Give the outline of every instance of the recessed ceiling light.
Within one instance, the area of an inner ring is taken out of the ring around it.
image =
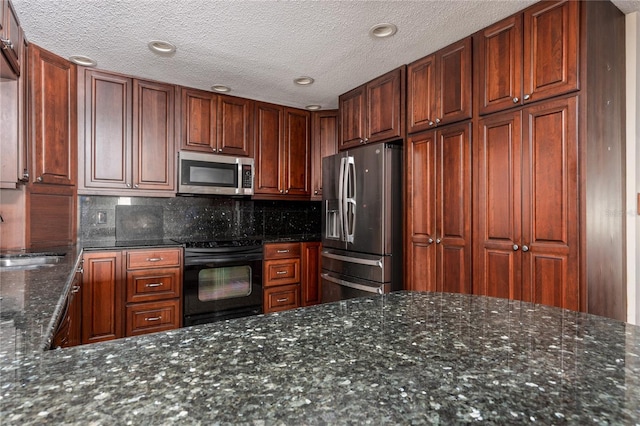
[[[157,40],[153,40],[148,43],[149,49],[155,53],[163,54],[167,54],[172,53],[176,51],[176,46],[170,42]]]
[[[314,79],[310,77],[306,76],[302,76],[294,79],[294,83],[298,85],[306,86],[307,85],[311,85],[314,81]]]
[[[231,90],[230,87],[224,85],[218,84],[211,86],[211,89],[214,91],[223,93],[232,91]]]
[[[89,67],[95,67],[98,63],[93,59],[89,57],[82,55],[74,55],[70,57],[69,56],[69,60],[74,63],[78,65]]]
[[[397,28],[394,24],[386,23],[381,23],[373,26],[369,31],[370,35],[376,38],[383,38],[393,36],[397,32]]]
[[[309,105],[305,107],[307,110],[314,111],[319,110],[321,109],[321,105]]]

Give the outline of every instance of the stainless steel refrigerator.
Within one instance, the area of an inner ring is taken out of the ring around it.
[[[398,290],[402,287],[402,145],[378,143],[359,147],[322,159],[323,182],[322,255],[321,289],[323,302],[328,302]]]

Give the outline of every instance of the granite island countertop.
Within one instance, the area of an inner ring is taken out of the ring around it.
[[[640,327],[596,316],[517,301],[458,294],[401,292],[216,323],[36,354],[14,369],[2,370],[0,409],[3,424],[58,423],[98,424],[237,423],[280,424],[392,424],[451,423],[632,424],[640,422]]]

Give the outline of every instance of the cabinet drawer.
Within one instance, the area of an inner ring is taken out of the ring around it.
[[[287,284],[292,284],[300,282],[300,258],[296,259],[270,260],[264,262],[265,278],[264,287]]]
[[[300,247],[300,243],[286,243],[268,244],[264,245],[264,260],[273,259],[278,259],[300,257],[301,253]]]
[[[136,302],[142,302],[166,299],[179,298],[181,286],[181,268],[167,268],[161,269],[154,269],[134,271],[127,272],[127,303]]]
[[[178,299],[168,301],[134,304],[126,306],[126,336],[130,336],[173,329],[180,327],[180,303]]]
[[[158,267],[165,266],[181,266],[181,249],[155,249],[153,250],[143,250],[127,251],[127,269],[137,269]]]
[[[299,307],[300,293],[300,287],[297,283],[292,285],[286,285],[264,289],[264,313],[281,311]]]

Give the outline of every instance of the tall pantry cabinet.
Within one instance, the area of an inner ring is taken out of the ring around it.
[[[417,117],[426,117],[420,103],[428,94],[413,91],[434,86],[414,81],[418,77],[433,78],[433,73],[425,72],[425,60],[409,65],[407,107],[409,135],[406,151],[407,214],[405,227],[407,268],[405,278],[408,289],[468,292],[564,307],[624,320],[626,316],[624,197],[624,16],[611,2],[542,1],[473,35],[472,134],[469,138],[472,192],[453,186],[465,172],[460,151],[445,152],[442,134],[460,123],[417,134],[421,127],[412,125]],[[470,267],[461,255],[455,284],[447,287],[447,271],[453,271],[452,256],[445,256],[443,232],[452,232],[441,224],[453,223],[449,216],[471,217],[469,221],[457,220],[462,247],[471,247]]]
[[[477,75],[475,98],[478,114],[474,138],[474,232],[473,289],[476,294],[505,297],[581,310],[622,320],[626,319],[626,288],[624,276],[624,220],[614,213],[624,210],[624,22],[624,16],[609,2],[581,2],[566,1],[540,3],[475,34]]]

